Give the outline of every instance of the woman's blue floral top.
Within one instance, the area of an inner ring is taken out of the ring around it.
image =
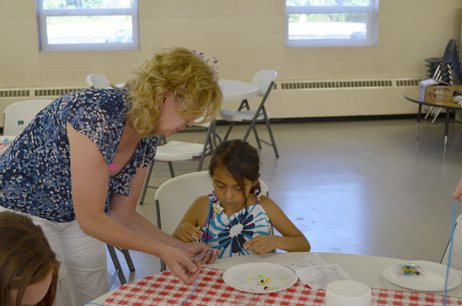
[[[201,241],[215,249],[220,250],[218,258],[230,257],[238,255],[246,255],[250,254],[250,250],[246,250],[242,245],[247,241],[259,235],[273,235],[270,221],[266,212],[260,204],[260,194],[257,194],[257,200],[256,204],[248,206],[242,209],[236,213],[230,216],[226,215],[215,193],[213,191],[209,196],[209,209],[207,221],[202,229],[203,233]]]
[[[69,122],[72,127],[96,143],[108,166],[112,163],[126,123],[126,113],[129,107],[126,96],[126,91],[120,89],[98,90],[94,88],[66,94],[57,99],[39,113],[18,137],[14,141],[4,154],[0,156],[0,205],[4,207],[29,214],[55,222],[68,222],[75,219],[72,197],[70,161],[70,148],[66,130],[66,123]],[[130,192],[130,180],[136,173],[136,168],[147,167],[152,161],[156,152],[157,138],[153,137],[147,137],[141,139],[132,157],[126,166],[116,177],[110,178],[106,200],[105,212],[109,214],[109,196],[113,193],[129,196]]]

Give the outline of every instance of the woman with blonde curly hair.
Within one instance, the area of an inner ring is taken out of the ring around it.
[[[29,305],[46,306],[52,306],[55,296],[57,283],[59,264],[41,228],[33,223],[30,218],[22,214],[7,212],[0,212],[0,305],[13,306]]]
[[[104,90],[90,89],[64,94],[40,112],[0,158],[0,209],[18,211],[35,217],[34,222],[41,225],[58,259],[62,261],[56,300],[56,305],[82,305],[108,291],[105,243],[118,247],[140,251],[160,257],[164,260],[174,274],[186,283],[192,282],[199,274],[199,263],[191,261],[194,256],[206,253],[210,248],[201,243],[191,244],[184,243],[161,231],[138,213],[135,208],[147,171],[148,165],[153,161],[158,140],[157,135],[169,136],[193,124],[195,118],[204,117],[204,121],[213,119],[220,108],[222,97],[214,70],[200,57],[185,48],[175,48],[157,53],[140,66],[133,74],[123,89],[110,89]],[[215,252],[202,258],[202,262],[213,262],[217,256]]]

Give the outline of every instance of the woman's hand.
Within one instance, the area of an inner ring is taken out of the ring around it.
[[[185,222],[181,224],[180,224],[174,232],[173,235],[175,237],[182,241],[187,242],[194,242],[199,241],[201,236],[202,236],[202,231],[189,222]]]
[[[452,196],[452,197],[460,202],[462,202],[462,177],[461,179],[456,187],[454,192]]]
[[[258,255],[262,255],[270,252],[277,248],[277,240],[281,237],[269,235],[260,235],[258,236],[245,242],[243,246],[250,252],[251,252]]]
[[[182,250],[196,262],[201,263],[211,263],[215,262],[218,257],[218,250],[216,250],[208,246],[203,243],[196,242],[194,243],[186,243],[182,248]],[[209,254],[209,251],[213,251],[211,252]]]
[[[189,284],[193,282],[198,276],[200,272],[200,262],[193,262],[192,258],[188,254],[177,248],[168,246],[164,246],[161,257],[166,264],[175,276],[182,280],[185,284]]]

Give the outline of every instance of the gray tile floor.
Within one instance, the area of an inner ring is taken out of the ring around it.
[[[447,154],[443,156],[444,122],[442,118],[431,124],[430,120],[422,121],[419,140],[416,141],[416,119],[408,119],[338,122],[282,123],[272,124],[281,158],[276,159],[271,147],[264,145],[261,151],[261,177],[269,185],[271,198],[278,203],[288,216],[308,238],[314,252],[334,252],[375,255],[408,259],[419,259],[439,262],[449,237],[452,202],[451,195],[462,174],[462,125],[453,121],[450,125]],[[159,258],[136,252],[131,252],[137,270],[129,275],[129,280],[159,272]],[[170,178],[167,164],[157,163],[154,169],[150,184],[158,185]],[[151,220],[155,220],[153,197],[154,190],[150,190],[147,197],[147,203],[138,209]],[[196,132],[176,134],[171,139],[202,142],[205,134]],[[176,175],[195,171],[198,162],[175,162]],[[239,126],[232,132],[232,137],[241,138],[244,133],[244,126]],[[218,126],[218,133],[223,135],[227,127]],[[258,126],[260,133],[265,136],[264,126]],[[457,209],[457,214],[462,213],[462,203]],[[112,289],[119,286],[117,280]],[[255,145],[253,137],[248,140]]]

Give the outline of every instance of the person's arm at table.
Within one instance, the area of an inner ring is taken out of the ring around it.
[[[268,197],[262,196],[261,199],[261,205],[267,213],[271,223],[279,232],[283,236],[269,235],[260,235],[244,243],[244,247],[255,254],[262,255],[267,253],[275,249],[279,249],[291,252],[306,252],[310,251],[311,247],[308,241],[301,231],[296,227],[277,204]]]
[[[462,177],[461,179],[456,187],[454,192],[452,196],[454,198],[452,199],[456,199],[461,202],[462,202]]]
[[[137,168],[137,174],[132,178],[131,185],[131,195],[128,197],[115,194],[111,196],[110,202],[111,216],[119,223],[131,230],[149,239],[167,244],[168,245],[178,248],[185,252],[189,258],[204,254],[209,250],[213,250],[202,243],[185,243],[175,238],[161,230],[141,215],[136,210],[137,200],[141,191],[145,179],[147,168]],[[215,261],[218,256],[216,252],[203,257],[197,262],[211,263]],[[168,253],[164,256],[160,256],[173,272],[172,265],[168,263],[172,261]]]
[[[190,283],[197,277],[199,270],[191,260],[193,256],[199,253],[205,253],[207,247],[198,244],[190,246],[183,246],[182,243],[163,232],[146,220],[144,224],[149,223],[156,239],[151,239],[117,222],[117,217],[107,216],[104,212],[104,208],[108,185],[109,175],[109,169],[102,155],[92,141],[86,136],[79,133],[68,124],[67,129],[70,146],[72,186],[74,208],[78,222],[83,232],[106,243],[123,248],[137,250],[167,259],[166,263],[170,265],[172,272],[185,282]],[[134,187],[135,191],[132,197],[126,197],[126,203],[136,203],[127,206],[132,210],[137,203],[134,198],[139,192],[139,187]],[[209,255],[204,259],[212,261],[215,259]],[[142,173],[133,180],[141,180]],[[185,250],[186,254],[178,248]],[[129,224],[133,220],[127,221]]]
[[[202,236],[202,231],[198,227],[200,223],[199,219],[201,215],[207,216],[208,212],[208,196],[201,196],[194,201],[188,209],[179,224],[175,230],[172,234],[173,237],[177,238],[182,241],[187,242],[193,242],[199,240]],[[206,220],[206,217],[202,218]]]

